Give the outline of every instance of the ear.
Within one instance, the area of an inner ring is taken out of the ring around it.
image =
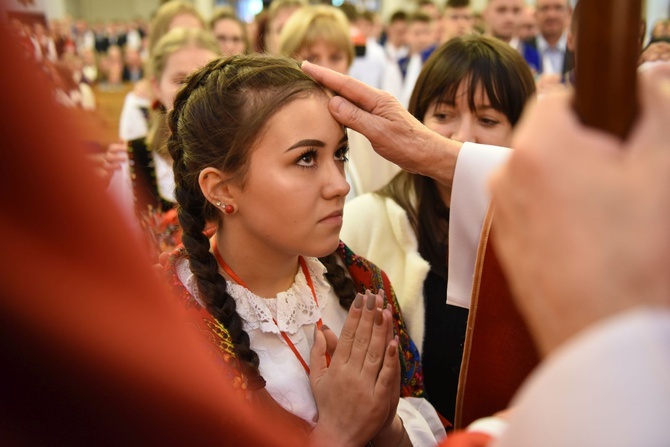
[[[211,167],[207,167],[200,172],[199,177],[199,186],[205,198],[214,206],[220,209],[223,204],[228,205],[235,205],[230,176],[218,169]]]

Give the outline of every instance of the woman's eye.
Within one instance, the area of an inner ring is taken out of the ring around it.
[[[500,123],[496,120],[488,118],[480,118],[480,121],[483,125],[488,126],[493,126],[498,124]]]
[[[347,157],[349,150],[349,146],[345,146],[340,148],[336,151],[334,155],[335,159],[342,162],[346,162],[348,161],[348,157]]]
[[[315,151],[308,151],[300,156],[297,163],[299,166],[306,167],[313,167],[316,163],[316,155]]]

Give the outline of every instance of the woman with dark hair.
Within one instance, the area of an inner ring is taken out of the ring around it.
[[[421,350],[428,399],[444,417],[453,421],[455,402],[468,314],[468,308],[446,304],[449,232],[449,216],[451,189],[426,176],[402,171],[380,190],[359,197],[348,203],[341,238],[356,251],[371,259],[386,271],[395,286],[410,334]],[[522,57],[507,45],[492,38],[480,36],[465,36],[451,40],[436,50],[426,63],[418,79],[409,104],[409,111],[430,129],[454,140],[504,146],[510,146],[513,127],[518,121],[525,104],[535,92],[533,77]]]
[[[329,94],[290,59],[256,55],[242,55],[214,61],[192,75],[177,95],[168,119],[171,134],[167,144],[173,163],[183,247],[172,254],[166,265],[169,281],[179,301],[209,341],[213,356],[227,366],[230,381],[250,399],[275,408],[280,416],[312,431],[318,440],[322,433],[337,433],[338,445],[362,445],[371,440],[377,445],[434,445],[445,435],[434,409],[423,397],[423,381],[418,352],[406,330],[395,295],[386,274],[339,242],[343,204],[350,187],[343,176],[348,147],[345,129],[332,118],[328,109]],[[352,350],[361,351],[358,337],[353,336],[356,318],[374,336],[377,349],[356,357]],[[325,354],[327,344],[336,345],[328,368]]]

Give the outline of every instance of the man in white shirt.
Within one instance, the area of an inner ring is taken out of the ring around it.
[[[542,59],[542,73],[563,75],[574,67],[574,55],[567,47],[567,29],[570,23],[571,9],[569,0],[537,0],[536,9],[536,16],[539,33],[536,38],[528,42],[537,49]]]

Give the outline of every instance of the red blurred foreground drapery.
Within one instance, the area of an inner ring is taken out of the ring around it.
[[[0,237],[3,258],[0,279],[0,435],[4,445],[303,445],[305,440],[277,425],[260,410],[251,408],[228,386],[221,373],[201,349],[195,333],[184,322],[132,236],[85,159],[76,124],[67,121],[52,100],[48,89],[35,66],[28,64],[6,30],[0,24],[0,60],[6,62],[0,74],[2,156],[0,182]]]

